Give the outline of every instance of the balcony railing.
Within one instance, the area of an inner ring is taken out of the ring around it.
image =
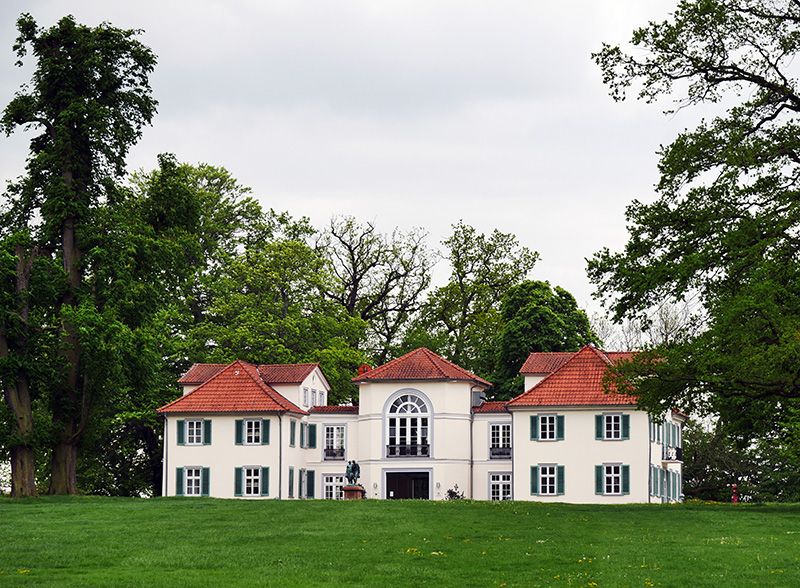
[[[430,444],[417,444],[415,445],[387,445],[387,457],[429,457]]]
[[[664,445],[662,452],[662,461],[673,461],[682,462],[682,448],[680,447],[668,446]]]
[[[510,459],[512,456],[512,452],[511,447],[490,447],[490,459]]]
[[[343,461],[345,457],[345,452],[344,448],[324,448],[324,460],[338,460]]]

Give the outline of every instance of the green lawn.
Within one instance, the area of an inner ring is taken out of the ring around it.
[[[184,498],[116,499],[90,497],[50,497],[15,501],[0,497],[0,586],[332,586],[405,587],[422,586],[669,586],[673,587],[800,586],[800,505],[722,505],[716,504],[593,506],[512,502],[326,501],[225,500]]]

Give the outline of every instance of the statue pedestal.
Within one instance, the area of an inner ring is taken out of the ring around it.
[[[344,499],[347,500],[358,499],[362,499],[366,493],[362,485],[347,485],[343,487]]]

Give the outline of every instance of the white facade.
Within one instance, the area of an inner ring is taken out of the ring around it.
[[[657,426],[633,405],[529,406],[517,403],[484,402],[479,399],[489,384],[423,348],[353,379],[359,384],[359,407],[312,406],[311,389],[324,399],[330,391],[318,366],[293,385],[255,381],[264,372],[242,363],[248,370],[228,368],[180,399],[159,410],[165,417],[164,494],[290,499],[305,498],[341,498],[346,465],[356,460],[367,498],[382,499],[402,498],[445,499],[449,492],[480,500],[508,499],[576,502],[656,502],[679,499],[681,467],[680,431],[684,416],[672,412]],[[258,395],[263,393],[280,403],[275,393],[290,401],[267,410],[241,411],[247,402],[268,402]],[[597,438],[598,418],[607,419],[611,438]],[[213,410],[223,395],[235,410]]]

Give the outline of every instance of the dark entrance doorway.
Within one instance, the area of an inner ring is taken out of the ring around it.
[[[403,472],[399,473],[387,473],[386,477],[387,499],[429,499],[429,473],[425,472]]]

